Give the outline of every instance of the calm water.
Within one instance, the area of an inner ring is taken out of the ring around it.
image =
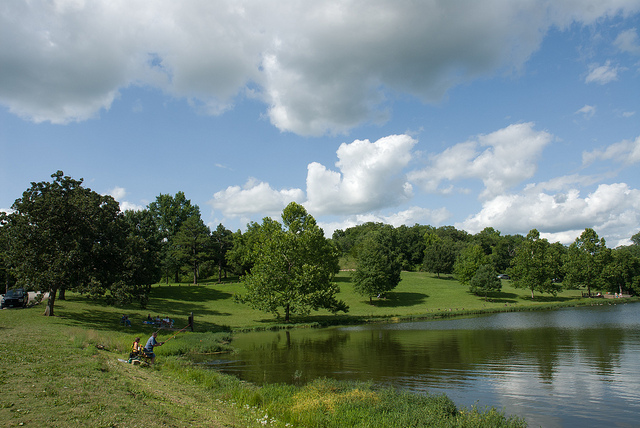
[[[232,343],[240,352],[204,363],[221,371],[258,384],[265,382],[303,383],[318,377],[372,381],[420,393],[445,393],[460,406],[492,406],[522,417],[532,426],[555,427],[617,426],[624,427],[640,427],[640,303],[563,309],[552,311],[504,313],[476,318],[349,327],[238,334]]]

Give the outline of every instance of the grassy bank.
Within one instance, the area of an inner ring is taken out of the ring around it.
[[[96,312],[98,307],[74,295],[69,300],[60,303],[56,318],[42,317],[42,307],[0,311],[0,332],[2,336],[0,347],[0,425],[5,426],[28,426],[61,427],[82,425],[89,427],[227,427],[290,426],[307,427],[504,426],[521,426],[521,421],[508,419],[494,409],[458,409],[445,395],[421,396],[398,393],[389,389],[378,389],[369,384],[340,382],[322,378],[302,387],[283,385],[254,386],[210,370],[199,369],[183,362],[178,355],[187,351],[214,353],[228,351],[228,333],[195,332],[183,335],[179,340],[171,340],[158,350],[159,360],[155,366],[143,367],[122,363],[118,359],[125,359],[132,337],[139,335],[145,337],[151,332],[146,326],[121,327],[117,320],[95,316],[91,327],[80,327],[78,314],[87,317],[87,312]],[[161,331],[160,340],[171,339],[176,332]],[[103,308],[103,315],[112,309]]]
[[[341,289],[338,298],[344,300],[350,307],[348,314],[333,315],[325,311],[316,312],[306,317],[295,317],[291,322],[295,324],[317,324],[324,325],[357,323],[384,320],[400,320],[423,319],[475,314],[489,312],[542,309],[598,303],[604,300],[582,299],[580,290],[567,290],[555,296],[538,294],[531,300],[530,290],[514,289],[508,281],[503,281],[503,292],[490,294],[487,299],[469,293],[468,288],[461,285],[451,277],[438,278],[429,273],[404,272],[399,286],[383,299],[374,298],[372,303],[354,292],[350,279],[351,272],[342,272],[336,277]],[[149,306],[145,311],[133,306],[125,309],[105,308],[97,305],[89,310],[69,308],[65,315],[83,326],[102,328],[104,319],[116,319],[124,311],[129,314],[134,324],[139,324],[149,315],[167,315],[176,320],[176,326],[185,327],[190,312],[194,312],[197,330],[204,331],[266,329],[282,327],[281,321],[271,315],[234,302],[232,295],[244,293],[242,283],[229,281],[225,283],[206,282],[196,286],[184,284],[157,285],[153,287]]]
[[[304,386],[270,385],[260,387],[242,382],[235,378],[189,365],[179,357],[186,352],[212,353],[229,352],[229,329],[271,328],[279,324],[274,318],[233,302],[232,295],[243,290],[239,283],[222,284],[154,286],[148,309],[107,307],[70,292],[66,301],[56,301],[56,318],[42,317],[43,307],[0,311],[0,385],[0,423],[4,426],[111,426],[115,427],[196,426],[209,427],[296,426],[303,427],[522,426],[522,421],[508,418],[494,409],[460,409],[447,397],[439,395],[418,396],[375,387],[366,383],[337,382],[329,379],[318,379]],[[490,303],[469,295],[453,282],[421,274],[408,274],[396,292],[372,305],[352,292],[347,274],[339,276],[343,290],[341,296],[351,307],[349,318],[320,313],[297,321],[330,323],[377,319],[387,316],[408,317],[430,314],[447,314],[474,309],[488,309],[525,303],[509,293],[494,297]],[[122,363],[118,359],[126,359],[132,338],[139,335],[144,342],[155,328],[142,323],[147,314],[172,316],[180,329],[191,311],[196,315],[196,332],[177,336],[175,331],[160,331],[159,340],[168,342],[158,350],[158,363],[151,367],[140,367]],[[130,314],[132,327],[120,325],[121,313]],[[438,296],[442,291],[450,297]]]

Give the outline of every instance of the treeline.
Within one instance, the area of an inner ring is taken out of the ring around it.
[[[150,286],[162,280],[180,281],[188,273],[195,283],[202,274],[223,276],[228,270],[226,254],[232,245],[232,233],[221,225],[213,232],[203,223],[198,206],[191,203],[182,192],[172,195],[160,195],[142,211],[120,211],[119,203],[110,196],[101,195],[83,186],[82,180],[75,180],[59,171],[52,175],[53,181],[34,183],[13,203],[11,213],[0,213],[0,278],[6,290],[14,286],[50,293],[45,314],[52,315],[56,298],[65,299],[65,291],[75,291],[93,298],[103,298],[108,303],[124,304],[138,301],[144,308],[147,302]]]
[[[260,223],[250,222],[245,232],[232,232],[220,224],[212,231],[202,220],[199,208],[180,191],[174,195],[161,194],[143,210],[121,212],[118,201],[83,187],[82,180],[75,180],[57,171],[50,182],[33,183],[13,204],[11,214],[0,213],[0,279],[6,287],[20,286],[30,290],[50,292],[46,314],[52,315],[56,296],[63,300],[67,289],[118,304],[137,302],[146,305],[151,284],[189,281],[196,285],[200,278],[216,277],[219,282],[229,274],[241,276],[248,292],[237,300],[277,315],[304,314],[322,307],[335,312],[349,309],[335,297],[339,290],[333,281],[341,260],[353,265],[353,281],[356,291],[366,297],[381,296],[399,284],[401,270],[426,271],[439,275],[453,275],[472,292],[486,297],[489,292],[500,290],[499,274],[509,274],[515,286],[530,289],[533,297],[535,292],[556,294],[561,288],[583,288],[590,294],[594,291],[638,294],[640,290],[640,232],[632,237],[633,245],[609,250],[593,229],[587,229],[569,246],[548,242],[534,229],[527,235],[504,235],[490,227],[474,235],[450,226],[436,227],[421,225],[393,227],[382,223],[367,223],[336,232],[327,240],[312,216],[300,205],[292,203],[282,213],[282,223],[266,218]]]
[[[562,289],[583,289],[590,295],[596,292],[605,292],[636,295],[640,293],[640,232],[631,237],[632,244],[611,249],[606,247],[606,242],[593,229],[587,228],[569,247],[557,242],[551,243],[541,237],[535,228],[526,235],[504,235],[489,226],[475,235],[449,226],[437,227],[421,225],[393,227],[382,223],[367,223],[342,230],[336,230],[331,237],[343,256],[354,259],[356,267],[363,251],[367,251],[369,244],[366,238],[373,232],[386,231],[394,237],[386,241],[392,246],[391,250],[404,270],[425,271],[440,275],[454,275],[459,282],[469,286],[471,292],[485,295],[489,292],[500,290],[501,282],[496,280],[500,274],[508,275],[516,287],[530,289],[534,298],[534,292],[555,294]]]

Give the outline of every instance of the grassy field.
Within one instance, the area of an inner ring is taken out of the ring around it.
[[[503,281],[502,292],[489,295],[487,299],[469,293],[467,288],[448,276],[438,278],[431,274],[418,272],[404,272],[399,286],[383,299],[374,298],[373,303],[354,292],[350,280],[351,272],[340,272],[336,279],[341,288],[338,298],[344,300],[350,308],[348,313],[335,315],[325,311],[315,312],[306,317],[295,317],[291,322],[305,324],[318,323],[322,325],[368,322],[378,320],[423,318],[471,314],[489,311],[518,310],[582,304],[588,303],[581,295],[581,290],[569,290],[554,296],[536,294],[532,301],[530,291],[512,288],[509,281]],[[142,310],[134,306],[117,309],[99,306],[79,312],[68,310],[63,314],[80,325],[100,328],[106,319],[119,320],[120,314],[127,313],[135,324],[139,325],[149,315],[167,315],[176,320],[175,326],[186,326],[189,313],[194,312],[197,329],[207,331],[276,328],[280,326],[278,319],[271,315],[234,302],[233,295],[243,293],[244,289],[241,283],[230,280],[224,283],[204,282],[198,286],[183,284],[163,284],[153,287],[148,309]]]
[[[229,351],[229,330],[281,328],[279,319],[233,302],[233,294],[243,292],[241,283],[220,284],[153,286],[149,307],[145,311],[133,306],[122,308],[109,307],[72,293],[67,293],[67,300],[56,302],[56,318],[43,317],[44,304],[23,310],[0,310],[0,422],[1,426],[175,427],[190,426],[215,427],[290,426],[313,427],[372,426],[523,426],[520,420],[506,418],[494,409],[459,409],[445,396],[417,396],[376,389],[372,385],[319,379],[306,386],[269,385],[261,388],[215,372],[198,369],[183,362],[179,355],[189,352],[212,353]],[[556,296],[538,296],[532,301],[528,291],[512,289],[506,282],[502,293],[489,296],[489,300],[469,294],[466,289],[452,279],[439,279],[425,273],[404,273],[400,286],[384,299],[374,299],[373,303],[353,293],[348,273],[344,272],[337,277],[342,289],[340,297],[350,305],[350,311],[346,316],[320,312],[293,321],[304,324],[332,324],[397,319],[466,315],[482,311],[523,310],[585,303],[578,291],[569,291]],[[161,330],[159,340],[168,342],[158,349],[158,363],[151,367],[134,366],[117,361],[126,358],[133,338],[139,335],[144,343],[154,328],[142,323],[148,314],[172,317],[177,328],[183,328],[191,311],[195,316],[195,333],[176,335],[174,331]],[[132,327],[119,325],[122,313],[130,315]]]

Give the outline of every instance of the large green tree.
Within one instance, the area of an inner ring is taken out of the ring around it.
[[[188,217],[182,224],[172,240],[175,258],[182,265],[188,266],[192,274],[194,285],[198,283],[199,269],[200,264],[210,258],[210,229],[203,223],[199,214]]]
[[[479,244],[468,244],[461,252],[457,258],[454,267],[454,273],[460,283],[464,285],[470,285],[471,280],[476,274],[476,273],[481,266],[487,264],[489,259],[482,248]]]
[[[452,240],[448,238],[440,238],[435,232],[428,232],[423,238],[425,243],[424,256],[424,267],[427,272],[436,273],[439,278],[441,273],[443,274],[451,274],[456,260],[456,251],[455,246]]]
[[[603,277],[605,281],[607,291],[621,294],[625,291],[632,292],[636,294],[640,293],[640,259],[637,249],[633,246],[621,247],[617,248],[612,251],[610,260],[603,269]]]
[[[253,264],[250,272],[242,277],[247,293],[237,298],[257,309],[279,315],[283,312],[285,321],[289,321],[292,314],[305,315],[311,311],[323,308],[335,313],[349,310],[345,303],[336,299],[339,288],[332,280],[339,269],[338,262],[338,252],[334,244],[325,238],[322,230],[316,223],[315,219],[300,205],[292,202],[282,212],[282,223],[265,217],[261,225],[254,225],[251,252]]]
[[[537,229],[532,229],[527,235],[525,239],[516,250],[515,257],[512,259],[510,272],[513,286],[517,288],[523,288],[531,290],[531,297],[533,300],[535,291],[542,293],[550,293],[555,296],[560,289],[559,285],[554,282],[555,274],[555,267],[554,257],[556,253],[546,239],[540,238],[540,234]]]
[[[564,258],[564,265],[565,275],[564,282],[571,287],[586,287],[588,296],[591,296],[591,288],[602,289],[606,286],[603,270],[610,259],[610,251],[606,246],[604,238],[599,238],[596,232],[590,228],[586,228],[582,233],[570,246]]]
[[[122,221],[118,203],[111,196],[103,196],[82,186],[82,180],[75,180],[59,171],[51,176],[54,181],[33,183],[12,206],[13,212],[5,218],[10,248],[8,256],[11,260],[12,271],[19,285],[31,290],[48,291],[49,297],[45,314],[53,316],[56,296],[59,291],[67,289],[84,290],[90,288],[107,287],[120,280],[118,275],[122,253]]]
[[[128,210],[124,212],[124,222],[126,226],[126,257],[124,261],[125,264],[123,274],[126,283],[145,286],[148,294],[151,285],[161,280],[162,273],[160,255],[162,240],[153,216],[149,210],[146,209],[138,211]]]
[[[382,295],[395,288],[401,280],[402,257],[399,253],[395,240],[394,231],[391,225],[383,228],[369,232],[362,241],[357,260],[357,266],[353,276],[354,289],[358,294],[369,298],[371,304],[373,296]]]
[[[485,264],[480,266],[470,281],[470,291],[477,295],[483,294],[486,300],[489,292],[496,292],[501,290],[502,284],[500,279],[498,279],[496,269],[490,264]]]
[[[184,192],[180,191],[174,195],[166,194],[161,194],[157,196],[155,201],[150,203],[148,207],[157,225],[162,238],[161,254],[162,266],[168,284],[170,275],[174,275],[174,281],[179,283],[182,262],[176,258],[177,254],[175,246],[174,238],[182,225],[188,218],[195,216],[200,218],[200,211],[198,205],[192,205],[190,200],[186,198]]]
[[[222,281],[223,272],[225,272],[225,278],[228,265],[227,257],[227,252],[233,248],[234,233],[227,229],[220,223],[215,230],[211,232],[211,248],[213,261],[217,268],[218,283]]]

